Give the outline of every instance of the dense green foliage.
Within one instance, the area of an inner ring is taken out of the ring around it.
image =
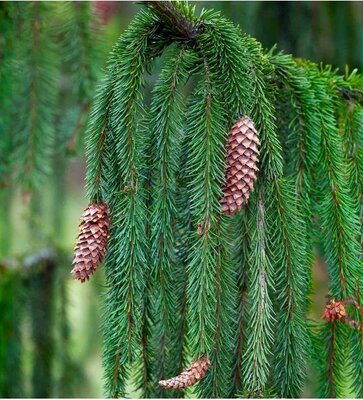
[[[361,340],[361,316],[348,301],[361,299],[362,269],[360,254],[361,222],[361,154],[363,77],[356,72],[342,76],[330,68],[272,52],[264,53],[259,43],[242,33],[218,13],[204,10],[197,18],[193,9],[183,3],[164,4],[159,2],[140,12],[113,49],[105,79],[95,103],[88,132],[88,167],[87,184],[90,201],[109,201],[112,221],[111,242],[106,261],[107,286],[104,331],[104,363],[107,396],[123,396],[137,365],[137,386],[144,397],[168,396],[157,387],[157,380],[176,374],[190,360],[207,354],[212,363],[207,375],[191,392],[201,397],[262,396],[298,397],[305,383],[308,364],[319,365],[318,395],[359,397],[362,393]],[[222,216],[219,200],[224,179],[226,141],[231,124],[242,114],[250,115],[262,139],[257,187],[244,211],[233,217]],[[337,300],[347,301],[348,314],[356,316],[358,327],[350,327],[342,322],[320,322],[312,329],[308,323],[312,268],[315,246],[328,263],[330,295]],[[167,45],[150,106],[143,99],[145,75]],[[188,81],[195,89],[184,99],[179,91]]]
[[[100,67],[96,51],[99,41],[96,37],[97,20],[89,3],[3,2],[0,7],[0,216],[0,397],[68,397],[74,394],[74,376],[78,371],[70,353],[70,330],[68,316],[68,299],[66,285],[68,281],[69,250],[65,251],[61,242],[64,224],[64,166],[82,136],[88,115],[88,108]],[[12,202],[20,192],[29,212],[22,216],[25,228],[22,254],[12,251],[13,243],[19,240],[12,231]],[[50,201],[52,232],[45,227],[44,220],[49,218],[45,209],[45,184],[50,181],[54,195]]]
[[[68,312],[72,309],[67,290],[69,257],[59,240],[64,229],[65,167],[80,148],[86,131],[86,190],[90,201],[109,203],[112,229],[105,265],[106,287],[95,285],[91,290],[104,293],[103,342],[105,396],[229,398],[233,397],[300,397],[308,385],[309,394],[321,397],[363,397],[363,329],[362,208],[363,179],[363,75],[356,70],[339,71],[272,50],[265,51],[262,45],[216,11],[203,10],[199,15],[186,2],[160,3],[145,5],[116,43],[95,96],[94,91],[105,49],[100,45],[99,26],[90,3],[2,2],[0,10],[0,397],[67,397],[80,394],[88,364],[74,356]],[[245,113],[254,121],[261,142],[258,178],[248,204],[232,217],[222,215],[220,203],[225,176],[225,145],[232,124]],[[329,57],[334,65],[348,59],[353,64],[363,59],[359,48],[351,40],[350,59],[346,57],[348,31],[357,37],[363,32],[354,5],[344,6],[341,15],[336,4],[321,5],[328,13],[304,31],[296,28],[292,17],[287,27],[291,43],[280,37],[279,49],[294,45],[301,57],[310,48],[312,58]],[[216,5],[234,20],[237,13],[242,26],[270,46],[272,38],[265,24],[272,19],[279,23],[303,10],[299,25],[315,11],[313,2],[289,3],[283,11],[279,3],[243,3],[244,13],[233,12],[239,3],[227,2]],[[330,297],[345,302],[347,312],[357,325],[312,318],[313,267],[317,258],[326,262]],[[18,185],[29,205],[27,219],[29,249],[26,254],[11,254],[10,202]],[[204,353],[212,362],[205,378],[185,391],[162,391],[157,381],[176,375]],[[320,26],[332,26],[345,14],[351,14],[351,26],[342,24],[331,35],[335,44],[324,55],[304,44],[313,43]],[[52,184],[52,200],[46,205],[43,188],[46,181]],[[94,325],[82,340],[91,348]],[[51,218],[49,231],[41,225]]]

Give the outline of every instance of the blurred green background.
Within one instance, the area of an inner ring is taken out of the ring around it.
[[[73,96],[70,72],[67,68],[67,54],[60,53],[60,113],[56,114],[55,131],[66,130],[67,146],[59,146],[52,161],[52,171],[40,190],[32,192],[24,189],[16,179],[9,179],[0,189],[0,397],[28,396],[45,397],[57,396],[78,397],[102,397],[101,333],[102,297],[104,282],[102,268],[84,285],[72,280],[70,275],[72,251],[80,215],[87,204],[84,187],[85,160],[83,134],[89,99],[93,96],[96,81],[101,75],[113,44],[142,5],[130,2],[93,2],[88,5],[99,17],[93,45],[98,56],[89,58],[95,73],[82,100]],[[264,49],[277,44],[279,49],[296,56],[326,63],[344,69],[346,65],[363,70],[363,2],[258,2],[204,1],[195,3],[197,10],[204,8],[216,8],[263,44]],[[313,315],[319,317],[327,290],[324,265],[317,263],[315,269]],[[10,53],[17,39],[8,47],[4,33],[11,16],[7,13],[6,2],[0,4],[0,61]],[[63,116],[86,104],[84,115],[65,124]],[[53,3],[51,27],[62,19],[62,4]],[[0,92],[0,108],[5,102],[6,92]],[[0,138],[4,138],[6,133],[0,130]],[[137,395],[130,388],[130,395]]]

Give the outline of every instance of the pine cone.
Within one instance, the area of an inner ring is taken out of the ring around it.
[[[210,362],[206,355],[204,355],[199,359],[193,362],[190,367],[177,376],[166,380],[159,381],[159,386],[164,389],[180,389],[194,385],[198,381],[204,377],[210,366]]]
[[[247,203],[249,198],[250,190],[253,191],[253,187],[256,176],[259,151],[259,141],[257,132],[251,119],[245,115],[238,119],[232,128],[228,138],[228,142],[226,147],[227,153],[226,162],[227,166],[225,174],[226,184],[222,188],[224,196],[220,201],[223,214],[228,215],[232,215],[237,211],[241,210],[243,204]]]
[[[346,314],[347,316],[345,306],[343,301],[337,301],[333,299],[326,305],[324,314],[322,315],[322,319],[327,319],[330,323],[334,320],[338,320],[342,322],[345,322]]]
[[[74,279],[79,279],[82,283],[89,279],[100,263],[101,263],[107,248],[107,243],[109,232],[109,212],[107,204],[103,203],[99,204],[94,203],[88,205],[88,207],[84,210],[79,227],[79,233],[74,251],[74,258],[72,264],[73,268],[71,272]]]

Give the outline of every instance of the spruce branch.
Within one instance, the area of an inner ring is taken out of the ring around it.
[[[276,98],[276,102],[284,107],[287,115],[284,114],[280,116],[280,121],[288,119],[286,128],[291,132],[285,139],[284,147],[287,160],[286,173],[296,175],[296,191],[305,203],[305,207],[309,207],[309,201],[311,190],[313,169],[318,157],[318,146],[320,138],[320,131],[318,111],[310,83],[303,69],[298,67],[291,56],[280,54],[273,56],[270,60],[275,67],[275,71],[282,87],[277,93]],[[285,101],[289,103],[290,107],[285,105]],[[282,96],[287,96],[286,101]]]
[[[200,90],[198,94],[198,100],[190,110],[188,118],[188,129],[192,138],[192,131],[196,142],[189,148],[194,154],[190,156],[188,169],[190,174],[198,170],[199,166],[205,165],[206,177],[199,175],[189,177],[190,184],[193,184],[191,199],[193,212],[193,226],[201,220],[208,221],[208,226],[212,223],[213,203],[215,196],[210,197],[209,186],[211,162],[210,158],[212,154],[210,147],[213,143],[210,138],[212,128],[219,128],[219,132],[224,132],[220,125],[213,126],[210,120],[212,114],[215,118],[220,114],[220,110],[211,114],[211,107],[219,108],[219,103],[212,101],[212,94],[208,91],[204,96]],[[195,232],[193,240],[197,243],[192,246],[193,250],[189,257],[188,273],[189,277],[188,293],[201,293],[196,299],[188,295],[189,301],[190,328],[197,327],[200,332],[198,336],[194,336],[196,354],[204,354],[212,347],[213,335],[215,330],[213,320],[209,318],[214,314],[215,308],[211,301],[205,302],[208,294],[204,292],[211,287],[215,287],[215,278],[214,274],[215,262],[213,255],[215,245],[208,243],[214,238],[210,236],[210,228],[199,238]],[[197,149],[203,142],[207,148],[203,154]],[[214,205],[214,210],[219,210],[219,203]],[[203,180],[208,178],[207,185]],[[193,132],[199,132],[198,136]],[[203,160],[199,159],[202,155]],[[195,156],[199,156],[198,160]],[[206,161],[204,157],[208,157]]]
[[[140,354],[135,366],[135,384],[145,398],[152,398],[160,395],[160,389],[157,383],[157,375],[153,371],[159,367],[156,363],[158,359],[157,353],[159,349],[158,339],[155,334],[156,318],[154,310],[156,301],[154,301],[156,290],[152,273],[152,265],[153,261],[151,257],[151,252],[146,253],[147,259],[147,269],[145,272],[145,279],[146,283],[145,292],[143,298],[142,318],[141,347]],[[151,181],[153,170],[149,162],[145,166],[144,177],[146,192],[146,204],[150,206],[146,210],[147,219],[145,229],[149,250],[151,247],[151,206],[152,204]],[[151,135],[146,138],[145,148],[147,152],[147,160],[153,160],[153,139]],[[149,130],[147,123],[150,118],[148,117],[141,121],[142,129]]]
[[[324,365],[320,378],[321,384],[320,391],[321,389],[320,395],[324,397],[345,397],[347,388],[350,386],[350,380],[348,372],[350,368],[349,352],[345,350],[346,343],[350,341],[351,330],[347,325],[335,320],[326,324],[319,333],[324,337],[323,355]]]
[[[351,192],[357,210],[357,214],[360,222],[361,241],[361,249],[362,247],[363,205],[362,199],[363,187],[362,183],[363,171],[363,160],[362,156],[363,144],[363,112],[362,105],[355,99],[351,97],[350,99],[340,102],[339,119],[340,130],[343,134],[345,153],[349,163],[349,173]],[[358,323],[359,329],[352,333],[352,339],[351,354],[353,366],[353,378],[356,393],[363,394],[363,366],[362,362],[363,356],[363,314],[356,309],[354,311],[354,318]],[[353,70],[350,74],[347,68],[343,81],[340,77],[332,77],[333,82],[338,86],[341,85],[350,90],[357,89],[362,93],[363,82],[363,78],[362,74],[358,74],[357,70]],[[355,301],[360,308],[362,304],[363,282],[363,269],[360,267],[360,274],[356,282],[355,289]]]
[[[301,214],[306,226],[306,238],[305,243],[307,276],[308,281],[305,286],[306,294],[306,310],[309,305],[308,296],[312,278],[312,270],[314,258],[313,251],[313,203],[312,199],[316,166],[319,154],[320,130],[320,118],[314,93],[305,70],[295,62],[291,56],[278,54],[269,58],[274,65],[279,87],[276,93],[276,102],[278,130],[286,135],[281,137],[284,152],[285,166],[285,174],[294,177],[298,208],[296,212]]]
[[[356,372],[354,376],[355,389],[358,394],[359,392],[362,397],[363,389],[363,367],[362,365],[363,353],[363,295],[362,278],[357,283],[355,302],[357,303],[357,307],[354,311],[353,316],[358,323],[357,329],[352,332],[352,352],[351,354],[353,367]]]
[[[360,231],[362,232],[362,217],[363,169],[363,160],[362,156],[363,142],[363,114],[362,107],[358,104],[350,102],[341,101],[339,109],[339,124],[340,130],[343,134],[345,156],[349,163],[348,165],[349,179],[352,199],[354,200],[357,215],[360,222]],[[352,339],[353,345],[351,349],[352,353],[352,358],[356,372],[353,376],[355,383],[357,393],[361,393],[363,389],[362,381],[363,367],[361,362],[363,353],[363,343],[362,339],[363,335],[362,324],[363,318],[362,314],[354,310],[354,319],[357,320],[360,327],[359,331],[352,333],[353,337]],[[356,282],[355,289],[355,301],[359,304],[362,298],[362,275],[361,273]]]
[[[50,21],[53,6],[43,3],[29,3],[22,13],[19,23],[19,31],[15,49],[15,58],[17,62],[17,73],[16,96],[15,101],[17,112],[14,130],[14,151],[12,155],[15,168],[15,176],[21,179],[25,191],[30,192],[34,187],[38,188],[51,171],[51,160],[54,150],[54,140],[55,136],[54,121],[58,88],[58,78],[59,72],[58,67],[57,44],[51,30]]]
[[[232,245],[232,261],[236,268],[236,272],[238,275],[238,310],[237,314],[238,318],[237,336],[237,340],[235,352],[234,381],[234,388],[233,390],[235,394],[239,393],[242,389],[243,375],[242,371],[243,349],[246,338],[247,320],[247,310],[246,306],[247,288],[247,272],[249,248],[248,235],[249,206],[247,204],[242,211],[232,220],[230,228],[232,232],[235,232],[235,238]]]
[[[98,20],[92,5],[88,3],[78,2],[72,3],[62,3],[63,12],[66,17],[66,21],[59,28],[62,39],[62,46],[67,54],[67,62],[73,85],[72,89],[79,103],[84,107],[88,107],[95,83],[98,77],[101,63],[100,56],[100,30]]]
[[[59,12],[63,16],[58,23],[57,32],[62,50],[66,55],[63,68],[65,73],[71,84],[71,98],[66,100],[75,106],[69,111],[64,113],[60,118],[60,124],[67,128],[58,130],[58,144],[70,151],[74,150],[79,138],[83,133],[87,125],[87,121],[89,112],[91,99],[93,95],[96,82],[100,76],[101,58],[101,33],[99,27],[99,22],[93,7],[90,3],[61,3],[59,6]],[[69,93],[64,93],[64,97]]]
[[[247,56],[246,50],[241,42],[238,30],[235,28],[231,22],[221,17],[219,13],[212,11],[203,11],[200,17],[203,21],[204,27],[204,31],[198,36],[197,47],[205,60],[207,61],[210,75],[214,75],[219,92],[224,96],[225,108],[229,117],[229,125],[236,121],[239,116],[245,114],[250,116],[252,84],[252,78],[250,74],[251,68],[251,62]]]
[[[363,127],[363,107],[353,103],[350,103],[343,106],[340,110],[340,114],[339,123],[341,131],[343,132],[345,157],[346,156],[350,163],[349,167],[350,173],[351,187],[353,190],[353,194],[358,208],[361,208],[363,192],[363,133],[362,135]],[[361,219],[362,211],[358,210]]]
[[[319,187],[320,193],[320,205],[322,222],[326,233],[324,244],[330,270],[332,296],[337,298],[354,297],[355,283],[359,275],[359,245],[356,239],[360,236],[358,220],[354,208],[354,203],[350,196],[346,170],[343,169],[343,165],[347,165],[347,161],[344,157],[342,140],[337,130],[337,123],[335,117],[334,106],[336,99],[333,86],[329,82],[329,70],[320,72],[313,66],[308,69],[312,86],[321,111],[320,116],[321,129],[320,160],[324,175],[321,179],[323,184]]]
[[[249,252],[247,294],[247,326],[246,333],[247,341],[242,362],[243,368],[243,387],[245,391],[255,393],[255,394],[266,389],[270,372],[270,359],[272,347],[274,339],[273,334],[273,325],[275,320],[271,296],[273,277],[273,261],[269,253],[267,224],[266,217],[266,201],[263,196],[263,192],[259,192],[258,197],[254,197],[251,201],[251,217],[249,221],[249,238],[250,248]]]
[[[125,380],[128,375],[127,366],[133,363],[139,351],[141,343],[142,321],[141,309],[145,285],[145,268],[147,261],[146,254],[147,244],[145,236],[145,190],[141,176],[144,166],[143,138],[137,124],[142,99],[140,92],[144,81],[143,75],[152,58],[150,54],[150,39],[156,32],[155,18],[148,12],[143,11],[139,14],[126,32],[121,36],[114,49],[109,65],[108,82],[111,82],[112,96],[108,107],[97,114],[103,122],[106,113],[107,131],[112,132],[113,142],[111,146],[115,149],[117,164],[115,171],[107,168],[111,178],[100,185],[108,195],[113,194],[109,204],[112,228],[108,256],[106,260],[106,275],[109,288],[106,299],[106,314],[104,330],[110,334],[105,336],[104,349],[105,380],[107,393],[111,396],[121,396],[125,390]],[[95,158],[91,159],[93,171],[97,171],[99,157],[96,146],[94,150]],[[97,141],[100,132],[97,128],[94,132]],[[106,156],[105,161],[112,162]],[[117,182],[116,193],[114,183]]]
[[[187,292],[188,280],[187,267],[190,248],[190,241],[192,230],[192,221],[188,188],[187,172],[186,167],[188,165],[189,153],[189,145],[190,141],[188,136],[182,131],[180,158],[179,163],[180,167],[177,173],[177,187],[176,200],[177,216],[175,224],[175,238],[176,246],[175,250],[176,276],[175,280],[176,284],[176,296],[177,302],[176,306],[179,311],[177,322],[177,330],[179,334],[179,338],[177,343],[178,347],[176,351],[176,362],[178,366],[178,371],[182,370],[187,364]]]
[[[301,213],[301,206],[293,195],[294,191],[293,182],[280,179],[272,182],[268,198],[270,221],[270,229],[269,238],[273,238],[270,248],[274,251],[276,301],[276,317],[275,364],[273,374],[273,383],[275,392],[282,397],[298,397],[304,384],[307,366],[307,354],[306,349],[307,333],[305,320],[306,300],[308,284],[308,260],[306,248],[306,228],[304,219]]]
[[[107,124],[111,99],[113,94],[112,83],[108,77],[105,77],[101,82],[97,91],[95,99],[95,105],[91,112],[87,129],[87,146],[86,150],[87,156],[87,161],[86,188],[87,194],[91,202],[98,202],[102,201],[102,196],[101,192],[102,182],[101,183],[102,172],[105,156],[105,142],[107,130]]]
[[[190,241],[191,251],[190,251],[187,271],[188,275],[187,302],[188,308],[188,330],[187,337],[194,358],[207,353],[211,363],[210,372],[197,388],[202,397],[227,397],[231,391],[233,370],[231,360],[234,349],[234,343],[231,332],[234,326],[234,306],[237,296],[234,271],[230,266],[226,234],[226,220],[222,217],[219,201],[221,194],[221,185],[224,180],[224,154],[223,150],[226,138],[224,112],[221,101],[215,88],[215,82],[206,69],[207,75],[196,90],[193,101],[190,107],[187,122],[187,135],[190,141],[189,150],[188,175],[192,216],[193,232]],[[198,225],[202,222],[204,228],[202,234],[198,234]],[[223,330],[221,328],[225,323],[227,328]]]
[[[107,156],[104,151],[104,146],[105,140],[112,130],[109,124],[111,107],[111,103],[115,102],[114,95],[115,88],[113,85],[114,74],[122,67],[122,63],[131,62],[130,68],[135,67],[142,68],[143,71],[147,70],[150,63],[162,50],[170,42],[157,35],[158,27],[158,21],[148,12],[143,11],[137,17],[134,25],[131,25],[129,30],[124,33],[114,47],[107,68],[107,73],[99,84],[96,96],[96,100],[90,114],[86,133],[87,139],[87,162],[86,187],[88,196],[91,201],[99,202],[102,198],[101,189],[103,185],[102,181],[104,165],[104,161]],[[122,61],[121,54],[134,38],[133,34],[137,35],[138,24],[140,25],[143,20],[148,22],[148,30],[142,31],[141,26],[139,34],[141,40],[138,45],[133,45],[143,53],[128,54],[129,58]],[[142,61],[140,65],[137,65],[138,61]],[[125,183],[124,187],[128,187]]]
[[[177,46],[168,52],[158,80],[153,91],[151,107],[150,106],[151,147],[150,151],[152,155],[151,164],[151,221],[150,225],[151,235],[150,243],[152,256],[150,276],[154,283],[153,291],[154,295],[150,302],[154,313],[159,316],[154,322],[154,339],[157,343],[156,358],[153,362],[157,381],[168,375],[175,375],[179,365],[175,363],[178,344],[178,333],[176,329],[176,320],[178,316],[176,305],[175,278],[176,270],[174,250],[175,246],[174,227],[176,219],[176,177],[179,166],[180,152],[180,132],[182,128],[182,97],[179,90],[186,82],[197,60],[194,54],[184,46]]]
[[[320,157],[321,172],[317,198],[322,228],[324,232],[323,238],[324,252],[327,259],[331,294],[335,298],[342,299],[354,296],[356,285],[361,273],[360,248],[359,244],[360,232],[358,217],[356,213],[355,200],[352,199],[349,187],[348,162],[344,155],[342,139],[338,132],[334,105],[337,105],[336,90],[331,79],[331,70],[327,68],[320,71],[315,65],[309,65],[307,69],[310,81],[319,105],[321,130]],[[359,389],[355,383],[361,374],[361,368],[359,364],[351,365],[351,372],[347,367],[347,354],[352,354],[353,348],[353,342],[348,337],[345,328],[339,328],[330,335],[330,342],[325,343],[327,350],[338,349],[345,343],[345,351],[340,357],[328,357],[330,376],[330,385],[327,389],[323,376],[321,384],[329,396],[341,391],[345,381],[349,381],[348,376],[354,375],[349,386],[358,393]],[[333,379],[336,375],[340,378]]]
[[[261,143],[259,168],[261,177],[271,179],[281,176],[283,171],[282,148],[278,134],[276,123],[276,110],[274,105],[276,86],[272,83],[270,78],[274,72],[274,68],[267,56],[263,54],[261,46],[256,40],[246,35],[242,35],[241,40],[246,53],[246,57],[250,60],[249,71],[251,81],[249,84],[251,88],[249,96],[251,96],[250,103],[251,110],[249,116],[254,121],[256,128],[259,133]]]

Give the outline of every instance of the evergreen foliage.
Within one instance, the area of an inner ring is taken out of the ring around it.
[[[0,92],[8,94],[0,97],[0,202],[7,201],[3,188],[12,182],[10,177],[20,178],[24,190],[39,200],[40,186],[50,174],[55,159],[64,163],[65,149],[73,150],[87,125],[87,160],[86,188],[90,202],[108,202],[112,228],[105,265],[107,291],[105,295],[103,361],[106,396],[125,397],[130,386],[135,386],[141,398],[195,396],[203,398],[258,397],[300,397],[312,365],[315,394],[322,397],[362,397],[363,317],[362,221],[363,159],[363,75],[354,70],[341,75],[337,70],[273,51],[264,51],[261,45],[217,12],[204,10],[198,15],[186,2],[149,2],[115,44],[89,115],[90,101],[99,69],[99,47],[96,39],[97,21],[88,2],[0,4]],[[21,270],[0,264],[0,311],[0,372],[0,396],[23,396],[20,362],[23,318],[30,318],[34,351],[32,363],[34,397],[67,396],[71,391],[64,389],[76,367],[69,352],[61,350],[69,344],[65,279],[59,268],[65,263],[63,254],[60,261],[47,257],[25,272],[27,258],[20,260]],[[223,215],[220,203],[225,178],[227,138],[232,124],[245,113],[253,121],[261,141],[258,179],[248,204],[232,217]],[[348,316],[354,318],[356,327],[340,320],[310,321],[311,279],[316,253],[325,260],[329,277],[329,296],[345,303]],[[167,391],[159,388],[158,381],[175,375],[205,354],[212,363],[204,379],[184,391]],[[147,79],[157,61],[161,67],[148,104],[145,98]],[[31,300],[31,307],[20,309],[24,294]],[[55,205],[62,191],[62,178],[57,183]],[[59,377],[54,374],[54,356],[61,354],[57,365]],[[57,347],[54,332],[57,328],[61,347]],[[0,252],[3,257],[7,246],[1,245]],[[73,100],[63,98],[64,93],[70,93]]]
[[[101,54],[102,42],[99,38],[100,34],[98,19],[91,4],[87,2],[66,2],[59,4],[59,13],[62,13],[62,19],[55,29],[57,37],[60,42],[59,50],[65,55],[62,66],[63,74],[67,75],[66,90],[64,88],[62,94],[64,97],[61,101],[67,105],[64,114],[59,116],[59,124],[60,126],[58,130],[60,138],[58,145],[64,152],[64,148],[71,150],[78,145],[85,129],[89,112],[90,104],[93,95],[95,83],[100,77],[100,66],[102,65]]]
[[[205,397],[263,396],[299,397],[306,381],[308,361],[319,368],[319,395],[326,396],[361,395],[361,332],[340,321],[321,323],[316,327],[308,323],[312,269],[314,258],[313,246],[317,245],[328,266],[331,297],[341,300],[361,302],[362,268],[360,255],[362,175],[361,145],[362,127],[362,77],[355,71],[342,77],[330,67],[321,66],[272,51],[265,53],[259,43],[241,32],[217,12],[203,10],[198,18],[194,9],[182,2],[153,2],[137,16],[115,46],[110,58],[106,76],[98,91],[88,130],[88,158],[87,189],[91,201],[107,201],[111,209],[112,230],[106,264],[107,286],[104,327],[104,360],[106,392],[108,396],[125,396],[128,381],[134,378],[141,397],[165,397],[170,395],[158,388],[157,381],[178,374],[188,361],[207,355],[212,363],[206,377],[187,393]],[[225,147],[230,127],[244,113],[255,123],[261,142],[257,187],[246,207],[234,217],[223,216],[219,202],[225,178]],[[154,87],[150,107],[142,100],[146,77],[156,56],[166,48],[158,80]],[[196,88],[187,98],[181,95],[187,82]],[[351,309],[359,325],[363,315]]]
[[[54,42],[48,40],[50,29],[49,22],[51,15],[51,9],[49,5],[44,3],[28,3],[26,7],[19,7],[15,17],[16,23],[22,24],[22,29],[18,32],[19,38],[16,42],[16,63],[14,67],[18,69],[17,77],[15,107],[17,114],[14,136],[14,163],[18,172],[17,177],[21,177],[25,190],[30,190],[34,187],[39,187],[44,180],[44,176],[49,175],[50,171],[50,165],[49,160],[52,154],[54,141],[54,116],[57,93],[58,78],[57,69],[58,58]]]
[[[160,371],[155,375],[158,380],[167,375],[176,375],[179,366],[174,356],[178,343],[179,337],[176,327],[176,312],[177,307],[175,293],[173,289],[176,270],[174,250],[175,246],[175,239],[173,228],[176,218],[176,182],[180,156],[179,152],[183,114],[181,105],[182,99],[179,89],[180,85],[184,85],[190,73],[190,68],[194,63],[193,54],[183,46],[172,49],[172,54],[167,54],[167,62],[154,89],[153,100],[150,109],[150,121],[152,146],[150,150],[151,172],[151,200],[150,241],[151,263],[150,279],[156,277],[157,287],[152,289],[153,315],[159,315],[159,319],[153,321],[153,335],[156,339],[155,348],[156,358],[154,366]]]
[[[306,236],[306,228],[298,198],[294,197],[294,181],[276,180],[266,202],[271,206],[270,214],[277,216],[271,223],[269,237],[273,238],[271,247],[274,251],[276,303],[276,336],[275,343],[274,388],[276,393],[283,397],[296,397],[300,394],[306,373],[306,361],[307,353],[306,348],[307,334],[305,317],[306,307],[305,301],[308,287],[309,262],[307,255],[305,241],[301,239]]]
[[[100,63],[97,50],[100,42],[96,39],[97,23],[89,3],[66,3],[62,5],[43,2],[21,3],[13,3],[6,2],[1,5],[0,17],[2,22],[1,49],[1,84],[1,111],[0,128],[5,137],[1,142],[1,185],[8,184],[10,174],[21,181],[23,189],[28,192],[39,188],[52,171],[52,162],[56,146],[64,151],[69,141],[74,142],[85,122],[94,84],[99,74]],[[65,108],[66,101],[61,97],[63,89],[60,79],[62,73],[69,81],[69,86],[73,91],[74,107]],[[60,54],[64,52],[66,57],[61,59]]]
[[[70,338],[68,321],[66,287],[70,275],[63,270],[69,261],[60,246],[64,217],[63,213],[64,183],[65,176],[63,168],[70,139],[82,132],[100,65],[96,50],[99,42],[97,31],[97,21],[93,15],[90,2],[77,5],[43,2],[3,2],[0,6],[0,206],[0,326],[0,397],[48,397],[57,396],[70,397],[73,387],[72,378],[75,374],[75,363],[68,349]],[[23,192],[25,203],[32,197],[26,213],[29,232],[25,232],[25,241],[28,245],[27,254],[12,254],[14,217],[11,208],[17,193],[17,184]],[[55,194],[51,207],[55,225],[54,240],[43,231],[44,203],[43,190],[51,178]],[[43,244],[56,249],[56,257],[43,249],[39,249]],[[71,111],[83,109],[83,114],[78,120]],[[55,174],[52,168],[56,162],[60,171]],[[73,94],[69,87],[75,88]]]
[[[247,286],[246,310],[247,314],[246,345],[242,362],[242,369],[243,389],[250,395],[263,393],[266,389],[269,376],[270,366],[270,358],[274,339],[273,334],[273,328],[275,320],[275,313],[272,306],[272,284],[274,276],[273,274],[271,252],[267,250],[268,233],[267,229],[266,212],[266,203],[265,194],[261,188],[260,195],[251,201],[249,209],[251,213],[247,227],[248,241],[249,250],[247,264],[248,269],[247,276],[248,281]]]

